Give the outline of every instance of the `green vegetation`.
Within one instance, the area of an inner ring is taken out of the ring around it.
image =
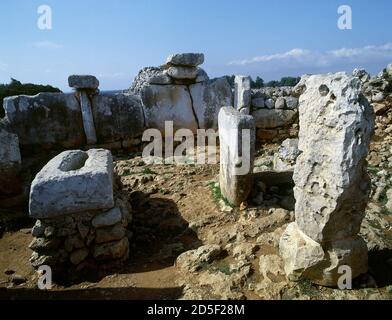
[[[0,102],[2,107],[3,99],[6,97],[18,95],[35,95],[41,92],[62,92],[57,88],[53,87],[49,85],[38,85],[29,83],[23,84],[19,81],[12,78],[10,84],[0,84]],[[3,108],[0,108],[0,118],[4,117],[4,112]]]
[[[218,202],[221,200],[223,200],[225,204],[231,207],[233,207],[232,206],[227,199],[224,198],[221,192],[221,190],[219,186],[220,185],[214,182],[209,183],[209,185],[211,189],[212,195],[215,201]]]

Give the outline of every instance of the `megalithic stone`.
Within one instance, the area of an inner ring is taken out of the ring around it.
[[[220,186],[223,197],[227,199],[230,204],[238,206],[247,199],[252,187],[253,179],[253,170],[255,151],[255,124],[252,116],[242,114],[231,107],[225,107],[220,109],[218,119],[220,146]]]
[[[235,91],[234,104],[234,108],[244,114],[248,114],[250,113],[251,101],[251,80],[249,76],[235,76]]]
[[[95,128],[93,115],[90,101],[87,93],[85,90],[81,90],[83,91],[80,91],[80,100],[82,116],[83,120],[83,124],[86,137],[86,141],[88,145],[96,144],[97,142],[96,132]]]
[[[370,180],[367,173],[366,160],[372,135],[374,131],[374,113],[368,102],[361,92],[361,84],[359,79],[343,73],[336,74],[316,75],[303,78],[298,86],[302,88],[303,92],[300,98],[299,114],[300,120],[299,147],[300,154],[296,162],[293,179],[295,183],[294,194],[296,199],[295,214],[296,222],[289,226],[280,241],[280,252],[285,262],[286,274],[292,279],[307,278],[320,285],[336,286],[338,279],[342,276],[340,266],[350,266],[353,279],[368,270],[368,260],[366,243],[358,235],[370,192]]]
[[[80,94],[80,103],[84,129],[86,137],[86,141],[88,145],[96,144],[97,142],[96,132],[94,124],[94,120],[93,116],[92,107],[88,94],[97,90],[99,86],[99,81],[95,76],[89,75],[71,75],[68,79],[69,86],[77,90]]]

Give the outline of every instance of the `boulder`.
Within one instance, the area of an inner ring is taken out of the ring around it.
[[[284,98],[285,100],[287,110],[288,109],[293,110],[298,108],[298,98],[290,96],[288,96]]]
[[[253,111],[252,115],[255,120],[256,127],[262,129],[271,129],[285,126],[289,125],[293,123],[298,112],[293,110],[271,109],[273,110],[265,109],[259,109],[254,111]]]
[[[196,79],[195,80],[196,83],[205,82],[203,81],[208,81],[209,79],[209,77],[207,73],[202,68],[198,68],[198,74]]]
[[[78,150],[72,151],[66,151],[57,156],[50,161],[45,166],[37,175],[32,183],[30,194],[29,211],[30,217],[39,219],[46,218],[50,218],[83,211],[102,209],[108,209],[114,207],[113,190],[113,161],[110,151],[101,149],[92,149],[86,152]]]
[[[243,115],[233,108],[229,107],[225,107],[220,110],[218,119],[219,125],[220,151],[220,186],[223,197],[227,199],[230,204],[238,206],[247,199],[251,190],[253,181],[253,169],[255,153],[255,126],[253,117],[248,115]]]
[[[234,108],[239,111],[241,112],[245,112],[245,114],[249,114],[249,110],[251,105],[251,78],[248,76],[235,76],[235,81],[234,79],[235,84],[234,97]]]
[[[275,154],[274,159],[274,170],[279,172],[280,171],[293,171],[297,157],[299,156],[300,152],[298,148],[298,139],[286,139],[282,144],[279,149],[278,153]]]
[[[368,199],[370,185],[366,167],[366,159],[369,149],[369,145],[374,129],[374,112],[366,99],[362,94],[359,80],[344,73],[311,76],[306,83],[306,91],[301,95],[299,108],[300,116],[299,149],[301,153],[297,160],[294,174],[296,205],[296,220],[301,230],[315,241],[322,242],[354,236],[358,233]]]
[[[118,241],[111,242],[100,244],[95,245],[93,253],[94,258],[97,260],[118,260],[116,259],[124,260],[128,258],[129,250],[129,242],[128,240],[125,236],[124,238]]]
[[[167,71],[161,68],[155,67],[146,67],[139,71],[138,75],[135,78],[129,90],[129,93],[134,94],[138,96],[140,95],[143,88],[151,84],[164,85],[173,83],[173,79],[167,75]]]
[[[171,77],[176,80],[195,80],[197,77],[199,73],[198,69],[195,67],[188,67],[176,66],[172,66],[174,67],[170,67],[167,71],[167,74]]]
[[[108,211],[101,213],[94,217],[92,221],[92,225],[96,228],[106,227],[114,225],[121,221],[122,217],[122,213],[118,207],[114,207],[116,208],[111,209]]]
[[[286,107],[286,102],[285,98],[281,97],[280,97],[276,100],[275,105],[275,109],[285,109]]]
[[[88,89],[96,89],[99,87],[99,83],[98,79],[94,76],[90,75],[70,75],[68,79],[68,83],[71,88],[74,88],[79,90]]]
[[[269,109],[274,109],[275,105],[275,101],[271,98],[267,98],[266,100],[265,98],[265,107]]]
[[[44,149],[50,149],[56,146],[67,148],[77,147],[85,145],[86,141],[83,124],[80,106],[75,94],[51,93],[41,93],[34,96],[27,96],[23,95],[5,98],[4,101],[4,106],[6,114],[6,120],[12,132],[18,135],[20,147],[23,149],[35,152]]]
[[[140,99],[136,96],[127,93],[111,94],[105,94],[94,95],[92,99],[94,120],[97,139],[99,143],[106,143],[116,141],[127,140],[142,136],[144,129],[144,121],[143,110]]]
[[[166,63],[169,65],[183,66],[190,67],[195,67],[204,63],[204,54],[200,53],[183,53],[181,54],[173,54],[168,57]]]
[[[222,107],[231,105],[232,97],[232,93],[230,85],[225,77],[224,77],[195,84],[194,84],[189,87],[195,113],[197,117],[198,123],[200,129],[210,129],[208,128],[217,129],[218,127],[218,116],[219,112]]]
[[[251,102],[252,107],[255,109],[261,109],[265,107],[265,99],[261,97],[262,98],[253,98]]]
[[[295,183],[294,194],[296,199],[295,212],[296,222],[288,227],[280,242],[280,249],[288,276],[309,278],[314,283],[329,286],[336,286],[341,266],[350,266],[353,278],[367,271],[367,248],[365,242],[358,235],[370,192],[370,181],[367,174],[366,163],[370,142],[374,129],[374,113],[368,102],[361,92],[361,83],[359,78],[342,73],[317,75],[303,78],[303,92],[300,98],[299,110],[300,118],[299,149],[301,153],[297,159],[293,178]]]
[[[195,116],[189,91],[187,86],[183,85],[168,85],[164,86],[154,85],[143,87],[141,94],[141,98],[146,121],[146,127],[151,128],[155,128],[164,133],[165,129],[165,121],[173,121],[174,130],[185,128],[192,130],[192,132],[196,133],[198,126],[197,120]]]

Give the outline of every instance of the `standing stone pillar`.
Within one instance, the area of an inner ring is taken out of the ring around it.
[[[370,192],[370,180],[367,173],[366,162],[371,137],[374,130],[374,116],[372,108],[361,92],[360,80],[344,73],[309,76],[299,84],[304,91],[300,98],[300,120],[299,149],[301,153],[297,160],[294,172],[296,206],[295,212],[296,221],[288,226],[280,241],[280,253],[285,263],[285,271],[291,281],[306,278],[317,284],[329,286],[336,286],[339,278],[347,272],[342,266],[351,267],[352,279],[368,271],[368,253],[365,241],[358,235]]]
[[[86,139],[88,145],[96,144],[97,140],[93,116],[91,103],[88,94],[92,92],[95,93],[99,86],[99,82],[97,78],[93,76],[87,75],[73,75],[68,78],[69,86],[77,90],[80,94],[80,98],[81,110],[84,128]]]
[[[235,76],[235,89],[234,104],[234,108],[244,114],[248,114],[250,113],[251,101],[251,81],[250,77],[246,76]]]
[[[222,194],[231,204],[237,206],[247,199],[252,187],[253,178],[253,170],[255,151],[255,124],[252,116],[242,114],[231,107],[225,107],[220,110],[218,119],[220,146],[220,186]]]

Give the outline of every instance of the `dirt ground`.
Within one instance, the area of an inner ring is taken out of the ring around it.
[[[392,299],[392,283],[392,246],[370,253],[370,272],[354,282],[354,290],[344,292],[333,288],[324,288],[305,282],[291,283],[279,272],[263,272],[260,267],[262,257],[277,259],[278,249],[277,242],[286,225],[294,219],[294,201],[290,174],[266,174],[271,168],[271,157],[276,148],[272,145],[269,150],[260,150],[256,166],[255,190],[247,204],[239,208],[232,208],[222,200],[217,184],[220,165],[200,165],[189,163],[185,165],[148,164],[140,157],[118,156],[115,160],[115,171],[133,208],[133,221],[130,229],[133,233],[129,261],[123,265],[82,275],[80,279],[60,279],[50,291],[39,290],[37,286],[38,275],[28,262],[32,251],[27,247],[32,240],[30,232],[35,221],[26,218],[26,211],[21,209],[17,212],[1,211],[2,224],[9,226],[0,235],[0,298],[7,299],[212,299]],[[209,263],[204,264],[196,271],[188,272],[176,264],[176,258],[186,251],[217,243],[222,249],[221,255]],[[266,187],[263,202],[257,201],[257,189]],[[392,231],[384,228],[383,235],[387,241],[392,241]],[[392,224],[391,216],[383,217],[386,223]]]

